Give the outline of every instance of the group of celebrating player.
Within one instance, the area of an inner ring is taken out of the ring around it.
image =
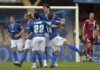
[[[36,61],[37,57],[39,62],[39,67],[47,67],[46,52],[48,52],[47,50],[47,46],[49,46],[53,49],[52,54],[52,56],[50,58],[50,67],[54,68],[55,67],[57,66],[57,58],[59,54],[60,50],[60,46],[64,45],[64,44],[68,46],[71,49],[79,53],[80,55],[83,54],[82,52],[73,45],[70,45],[68,44],[66,39],[62,38],[58,32],[58,29],[60,29],[60,26],[65,24],[65,20],[58,17],[52,12],[50,12],[50,8],[49,4],[44,4],[43,7],[43,11],[42,13],[36,12],[33,13],[35,14],[29,13],[25,14],[24,17],[25,17],[27,21],[27,25],[24,29],[20,24],[16,23],[15,18],[12,16],[11,15],[9,19],[10,23],[8,26],[8,30],[11,37],[11,47],[14,59],[14,65],[19,66],[17,67],[21,67],[27,56],[27,54],[30,48],[31,48],[32,52],[32,68],[36,68],[37,66]],[[84,27],[86,27],[85,31],[86,29],[87,31],[88,26],[90,26],[95,25],[95,21],[86,20]],[[89,43],[91,43],[92,38],[86,34],[84,34],[86,38],[88,44]],[[16,50],[20,51],[21,53],[22,51],[22,57],[19,61],[18,58]],[[87,46],[89,46],[86,51],[90,51],[88,52],[89,58],[92,57],[92,50],[88,49],[90,46],[90,44]],[[23,47],[22,37],[23,33],[26,33],[26,36],[24,37],[25,41],[24,48]],[[88,22],[91,22],[91,25],[89,25],[90,23],[88,25]],[[89,33],[88,31],[87,33]],[[48,41],[49,39],[49,43]],[[93,13],[92,14],[93,16]]]

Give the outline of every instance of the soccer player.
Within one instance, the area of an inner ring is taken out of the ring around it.
[[[92,61],[93,54],[93,50],[94,36],[94,29],[97,29],[98,31],[98,25],[97,27],[96,20],[94,18],[94,13],[89,13],[89,19],[85,20],[83,28],[83,40],[85,40],[87,46],[86,50],[88,61],[92,62],[90,61]]]
[[[47,31],[48,29],[48,27],[46,27],[46,31],[45,35],[46,43],[44,44],[46,44],[45,48],[45,52],[44,61],[43,61],[45,65],[45,67],[49,66],[47,65],[47,61],[49,56],[48,53],[49,55],[49,49],[48,51],[49,47],[48,45],[49,43],[49,35]],[[41,20],[46,21],[48,21],[48,15],[50,11],[50,7],[49,4],[45,3],[47,4],[43,4],[43,13],[42,11],[39,15]]]
[[[50,39],[49,37],[50,41],[49,45],[51,46],[53,50],[52,54],[53,56],[51,58],[51,67],[55,67],[55,62],[56,64],[57,58],[58,56],[60,51],[60,47],[63,41],[59,35],[58,32],[58,28],[60,24],[60,22],[61,21],[57,20],[54,19],[54,15],[51,11],[48,15],[49,17],[48,18],[49,20],[47,22],[52,25],[55,25],[57,27],[51,27],[50,31],[49,29],[49,33]],[[62,40],[59,40],[60,39]]]
[[[82,52],[73,45],[70,45],[70,44],[69,45],[67,39],[66,39],[60,36],[59,32],[58,31],[59,28],[60,28],[60,25],[62,25],[61,22],[59,20],[55,20],[55,16],[54,15],[53,12],[51,12],[48,14],[48,19],[49,19],[49,21],[47,21],[50,24],[55,27],[51,27],[50,31],[49,30],[50,44],[49,45],[52,47],[53,51],[52,53],[53,54],[53,57],[51,57],[51,66],[53,68],[53,67],[56,67],[56,63],[57,63],[57,57],[58,57],[60,51],[60,46],[67,45],[69,48],[77,52],[80,54]],[[55,26],[54,25],[55,25]]]
[[[26,40],[25,43],[25,48],[24,46],[22,57],[19,63],[17,63],[14,65],[21,67],[23,62],[25,61],[27,54],[31,47],[32,37],[33,39],[33,34],[31,33],[29,25],[33,23],[33,18],[31,13],[29,13],[25,14],[26,18],[24,19],[28,20],[27,23],[26,29],[23,31],[27,33],[27,35],[23,38]]]
[[[56,27],[50,24],[45,21],[44,21],[39,18],[39,13],[37,12],[34,13],[34,19],[35,17],[34,23],[31,25],[30,26],[31,31],[33,32],[34,36],[32,40],[32,51],[35,53],[34,58],[37,54],[41,68],[42,66],[45,67],[44,61],[45,57],[44,58],[45,54],[45,38],[46,26],[51,27]],[[36,59],[35,57],[34,60]],[[35,62],[34,63],[35,65]]]
[[[40,13],[40,19],[46,21],[48,21],[48,15],[50,12],[50,5],[48,3],[44,3],[46,4],[43,4],[43,12]],[[47,62],[45,61],[49,58],[47,57],[50,57],[49,52],[48,48],[49,49],[48,43],[49,45],[49,34],[48,36],[49,27],[47,25],[46,30],[45,37],[46,41],[46,45],[45,50],[46,58],[45,56],[44,62],[45,66],[47,66]],[[60,20],[60,18],[55,15],[55,19],[58,20]],[[62,23],[64,19],[62,19],[61,21]]]
[[[41,67],[46,65],[43,63],[42,64],[42,60],[44,60],[45,55],[44,51],[45,53],[45,28],[46,28],[45,24],[41,19],[40,21],[39,14],[40,13],[36,12],[34,14],[34,18],[35,18],[34,22],[31,26],[30,24],[31,31],[32,31],[34,36],[32,40],[32,49],[34,57],[33,58],[34,62],[33,60],[33,67],[35,67],[36,63],[36,55],[37,55],[39,60],[40,66]]]
[[[19,59],[18,61],[17,50],[20,52],[22,52],[23,48],[22,47],[23,45],[21,35],[23,34],[24,30],[21,25],[17,23],[14,16],[10,16],[9,19],[10,24],[8,26],[9,35],[11,36],[11,47],[14,59],[14,63],[18,63]]]

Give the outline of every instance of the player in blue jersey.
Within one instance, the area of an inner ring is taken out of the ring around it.
[[[67,41],[67,39],[61,37],[58,31],[58,30],[60,27],[60,25],[62,25],[60,21],[58,20],[53,19],[55,18],[54,14],[51,12],[47,15],[49,16],[48,20],[49,18],[48,23],[51,23],[51,25],[55,25],[55,27],[51,27],[51,29],[49,31],[50,41],[49,45],[52,47],[53,51],[52,53],[53,55],[51,58],[51,67],[55,67],[57,65],[55,65],[57,61],[57,58],[59,54],[60,50],[60,46],[64,45],[65,44],[66,45],[71,49],[79,53],[80,55],[81,51],[77,49],[74,45],[69,45]]]
[[[11,36],[11,47],[14,59],[15,62],[13,63],[18,63],[19,59],[18,61],[18,58],[16,50],[18,50],[20,52],[24,49],[22,47],[23,45],[21,35],[23,34],[24,30],[20,24],[19,24],[15,21],[15,17],[14,16],[10,16],[9,19],[10,24],[8,26],[9,36]]]
[[[31,13],[28,13],[24,16],[28,17],[24,19],[27,20],[28,20],[27,23],[26,29],[24,29],[24,32],[27,33],[25,37],[24,36],[24,40],[27,40],[25,42],[25,46],[23,51],[22,58],[19,63],[17,63],[14,65],[21,67],[23,62],[25,61],[26,57],[28,52],[31,47],[31,43],[32,41],[33,35],[30,30],[30,24],[34,23],[33,22],[33,18]]]
[[[50,24],[55,25],[57,26],[52,28],[53,27],[50,27],[48,33],[49,31],[49,37],[50,41],[49,46],[52,47],[53,51],[52,54],[53,56],[51,58],[51,67],[55,66],[57,58],[57,57],[59,54],[60,49],[59,46],[61,45],[59,45],[62,41],[59,42],[60,35],[59,37],[58,32],[58,28],[60,24],[60,21],[58,20],[53,19],[55,18],[53,13],[51,12],[47,15],[49,15],[48,19],[50,20],[46,21]]]
[[[50,5],[48,3],[44,3],[46,4],[43,4],[43,12],[40,13],[40,19],[46,21],[48,21],[48,15],[50,12]],[[48,46],[49,42],[49,37],[48,33],[49,29],[50,28],[46,27],[46,31],[45,35],[46,43],[45,52],[46,56],[44,62],[45,66],[47,66],[46,60],[47,60],[49,56],[50,58],[49,51],[48,49],[51,47]],[[55,20],[61,20],[61,24],[62,23],[64,19],[61,19],[55,15]]]
[[[48,21],[48,15],[50,11],[50,8],[49,3],[48,5],[47,3],[43,5],[43,12],[40,13],[40,19],[46,21]],[[46,31],[45,36],[46,43],[44,44],[46,44],[45,49],[45,55],[44,59],[45,57],[44,62],[45,66],[49,66],[47,64],[47,62],[49,55],[48,56],[49,50],[48,51],[49,47],[48,45],[49,43],[49,35],[47,31],[48,27],[46,27]]]
[[[45,50],[45,36],[46,30],[46,26],[51,27],[51,26],[48,22],[47,24],[46,21],[41,20],[39,17],[39,13],[37,12],[34,13],[34,19],[35,17],[34,23],[30,25],[31,32],[33,32],[34,38],[33,36],[32,43],[32,49],[34,57],[33,58],[34,61],[33,62],[35,66],[36,62],[36,57],[35,57],[37,54],[39,61],[41,68],[42,66],[45,67],[44,61],[45,57],[45,52],[44,54]],[[54,26],[52,26],[52,27],[53,27]]]
[[[35,17],[34,24],[33,22],[30,26],[31,30],[32,33],[33,31],[34,38],[33,36],[32,43],[32,49],[34,57],[33,58],[33,69],[36,65],[36,56],[37,54],[38,58],[41,68],[43,66],[42,62],[42,58],[43,60],[45,55],[44,53],[45,49],[45,29],[46,27],[43,21],[39,19],[39,13],[37,12],[34,13],[34,19]]]

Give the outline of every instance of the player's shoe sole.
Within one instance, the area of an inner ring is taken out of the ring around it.
[[[23,66],[19,63],[14,63],[14,65],[21,68]]]
[[[51,65],[50,68],[55,68],[56,66],[55,65]]]

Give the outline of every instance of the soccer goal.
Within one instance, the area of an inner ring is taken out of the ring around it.
[[[57,16],[61,18],[65,18],[66,21],[65,26],[62,27],[63,32],[62,30],[61,34],[64,38],[65,37],[67,36],[68,40],[70,43],[71,44],[75,44],[78,49],[79,49],[79,9],[77,3],[76,6],[53,6],[49,7],[51,8],[51,12],[52,10]],[[42,6],[0,6],[0,16],[1,14],[0,19],[0,26],[1,24],[4,28],[5,27],[8,20],[7,17],[12,16],[10,15],[14,15],[17,19],[17,21],[21,23],[23,19],[23,17],[26,11],[32,11],[30,12],[38,11],[42,11]],[[67,60],[70,59],[72,60],[73,58],[73,56],[70,56],[71,54],[67,51],[69,51],[67,48],[65,51],[65,54],[68,53],[69,53],[69,55],[69,57],[67,57],[67,54],[65,57]],[[81,61],[80,60],[78,53],[76,53],[75,57],[75,61],[77,62]],[[4,32],[5,34],[5,31]]]

